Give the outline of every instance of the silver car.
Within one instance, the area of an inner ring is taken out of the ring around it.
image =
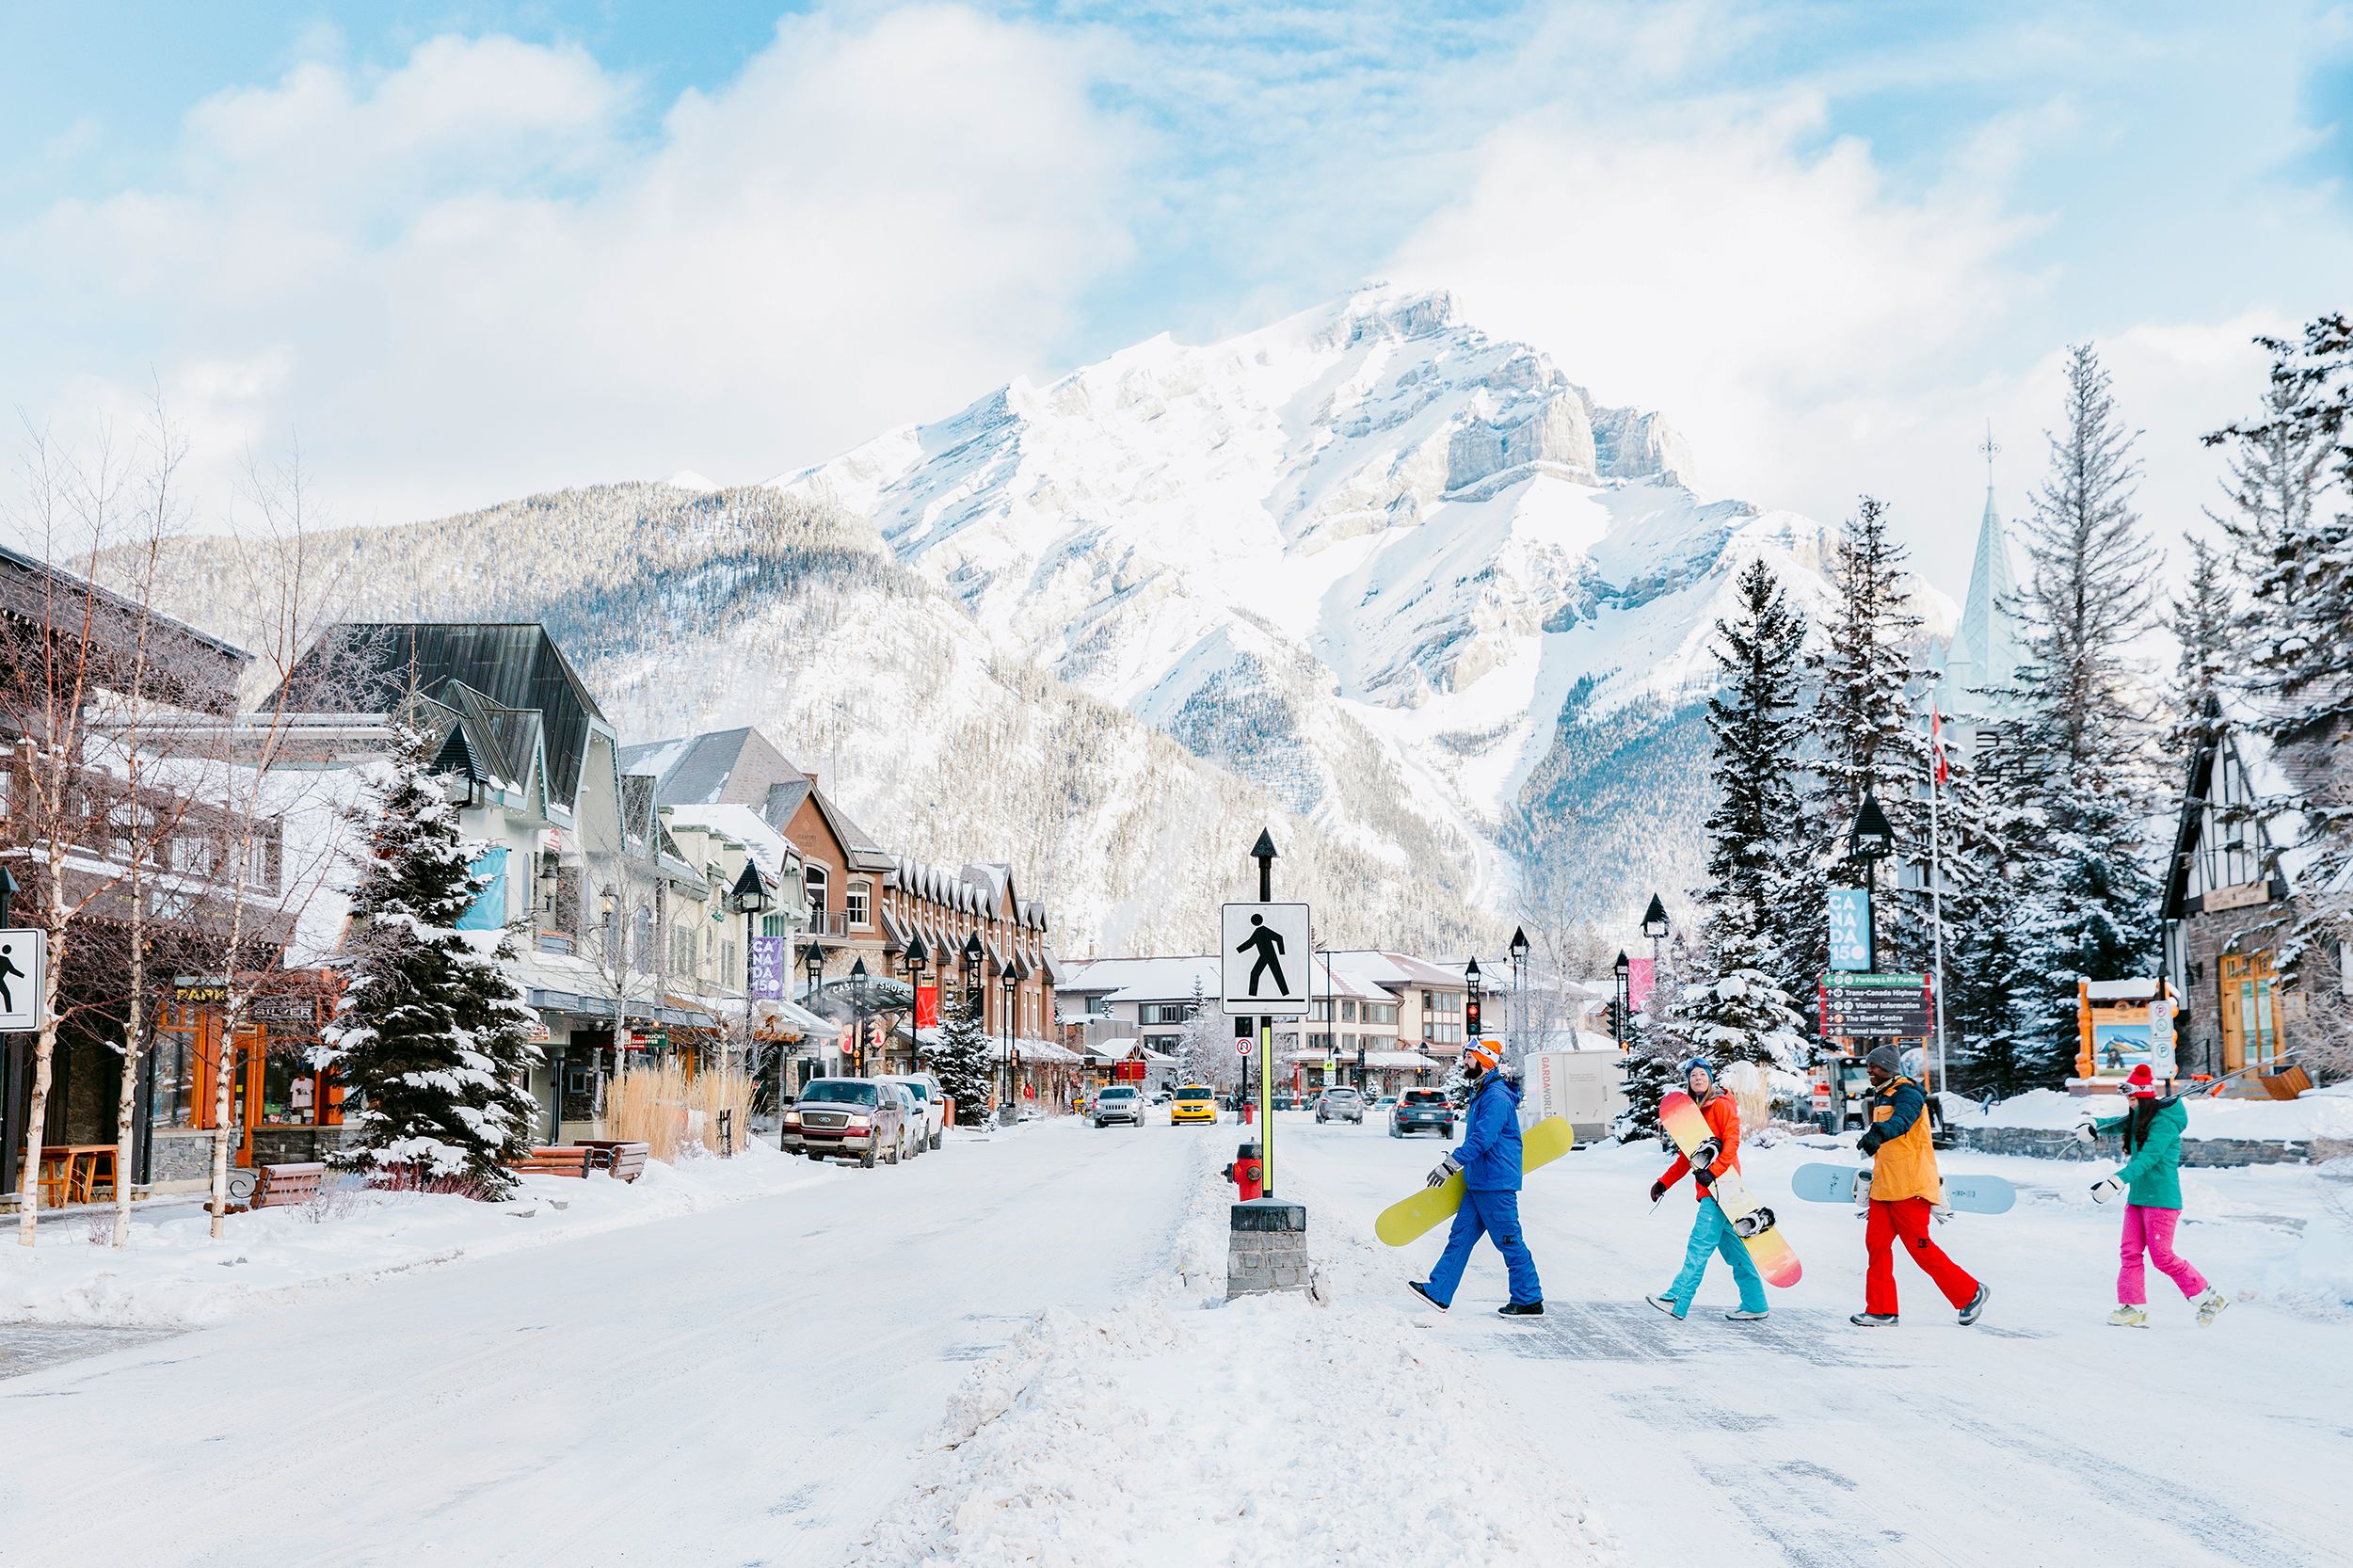
[[[1357,1089],[1347,1087],[1335,1087],[1322,1092],[1316,1102],[1315,1114],[1319,1124],[1333,1120],[1343,1120],[1355,1125],[1363,1124],[1367,1109],[1365,1100]]]
[[[1090,1113],[1095,1127],[1100,1128],[1114,1121],[1121,1121],[1132,1126],[1143,1126],[1145,1102],[1143,1093],[1133,1084],[1113,1084],[1103,1087],[1097,1094]]]

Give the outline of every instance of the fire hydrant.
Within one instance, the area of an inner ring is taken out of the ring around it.
[[[1237,1185],[1241,1201],[1250,1201],[1263,1196],[1263,1167],[1260,1145],[1255,1142],[1239,1144],[1237,1160],[1225,1168],[1224,1174],[1227,1179]]]

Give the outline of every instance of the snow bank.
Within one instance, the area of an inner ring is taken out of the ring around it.
[[[2184,1101],[2189,1112],[2188,1137],[2298,1140],[2315,1137],[2353,1137],[2353,1096],[2338,1085],[2307,1094],[2293,1101],[2191,1097]],[[2105,1118],[2121,1114],[2121,1101],[2110,1096],[2078,1096],[2053,1090],[2035,1090],[2000,1102],[1988,1112],[1958,1096],[1945,1099],[1949,1118],[1954,1126],[2004,1127],[2066,1130],[2072,1128],[2087,1108]]]
[[[1202,1143],[1188,1173],[1193,1197],[1169,1238],[1164,1265],[1111,1313],[1092,1318],[1050,1308],[968,1378],[927,1439],[929,1456],[911,1492],[888,1508],[857,1557],[869,1564],[1097,1568],[1097,1564],[1347,1563],[1381,1568],[1504,1560],[1562,1565],[1623,1561],[1619,1549],[1578,1495],[1522,1445],[1494,1440],[1513,1422],[1474,1358],[1445,1344],[1405,1309],[1394,1270],[1373,1266],[1361,1238],[1316,1231],[1309,1231],[1327,1302],[1291,1296],[1224,1301],[1227,1190],[1211,1170],[1216,1145]]]
[[[120,1251],[103,1244],[112,1224],[68,1217],[42,1224],[38,1248],[0,1248],[0,1320],[120,1326],[194,1326],[292,1301],[311,1290],[600,1233],[824,1183],[842,1175],[833,1166],[815,1167],[756,1144],[729,1160],[705,1157],[669,1165],[650,1160],[638,1182],[526,1176],[515,1201],[488,1205],[460,1197],[333,1187],[312,1204],[229,1216],[226,1237],[213,1241],[205,1209],[184,1206],[135,1214],[128,1245]]]

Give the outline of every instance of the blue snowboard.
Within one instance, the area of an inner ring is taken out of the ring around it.
[[[1945,1206],[1955,1210],[1991,1214],[2008,1211],[2015,1205],[2015,1190],[2009,1182],[1997,1176],[1978,1175],[1940,1175]],[[1856,1168],[1810,1162],[1800,1167],[1792,1177],[1792,1194],[1801,1200],[1828,1203],[1854,1202],[1857,1175],[1861,1174]]]

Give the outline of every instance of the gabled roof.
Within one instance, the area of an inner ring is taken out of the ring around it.
[[[658,777],[662,805],[764,805],[770,787],[782,780],[801,778],[801,771],[757,729],[747,727],[625,747],[620,756],[624,773],[646,773]]]
[[[612,729],[590,692],[544,627],[535,623],[344,623],[328,628],[305,654],[286,681],[287,706],[295,712],[349,713],[392,712],[410,692],[436,697],[453,680],[481,700],[482,712],[506,711],[489,728],[519,736],[523,724],[516,715],[536,713],[546,764],[545,784],[550,800],[568,811],[575,804],[592,731]]]
[[[224,715],[234,712],[238,683],[252,656],[187,624],[105,589],[86,577],[0,546],[0,616],[60,640],[73,640],[91,653],[91,679],[104,688],[120,691],[119,681],[136,681],[150,693],[189,710]],[[134,677],[133,664],[143,642],[145,674]]]

